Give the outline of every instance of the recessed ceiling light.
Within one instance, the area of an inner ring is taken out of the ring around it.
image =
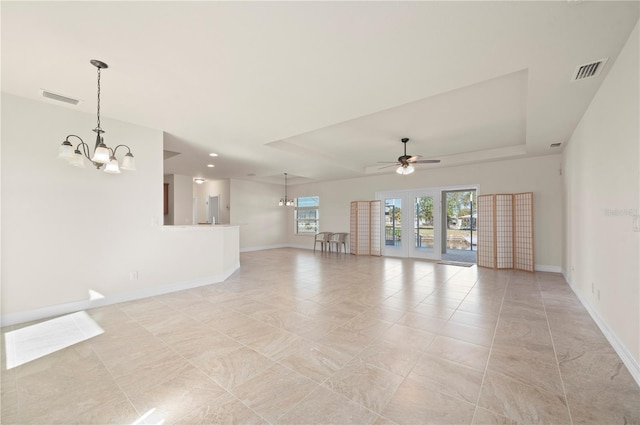
[[[216,153],[210,153],[209,156],[213,157],[217,157],[219,155]]]
[[[198,184],[202,184],[206,181],[202,178],[196,178],[195,177],[194,182]]]
[[[207,167],[212,168],[216,166],[213,164],[207,164]]]

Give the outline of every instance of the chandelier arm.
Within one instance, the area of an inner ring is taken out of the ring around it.
[[[87,159],[91,160],[90,153],[90,149],[88,145],[84,142],[81,142],[76,149],[80,146],[82,146],[82,151],[84,155]]]
[[[81,143],[84,143],[83,139],[76,135],[72,134],[71,134],[67,136],[65,140],[68,142],[70,137],[74,137],[80,140]]]
[[[121,145],[117,145],[112,151],[114,156],[115,156],[115,152],[116,152],[118,148],[123,147],[127,148],[129,154],[130,152],[131,154],[131,150],[129,146],[122,144]]]
[[[82,147],[82,152],[86,158],[90,160],[90,153],[88,144],[83,141],[83,139],[76,135],[71,134],[67,136],[66,141],[69,141],[70,136],[71,137],[75,137],[81,142],[76,145],[75,150],[81,150],[78,148]]]

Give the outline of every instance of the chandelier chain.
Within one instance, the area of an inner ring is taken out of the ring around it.
[[[101,69],[99,66],[97,70],[98,75],[97,82],[97,129],[101,131],[100,122],[100,81]]]

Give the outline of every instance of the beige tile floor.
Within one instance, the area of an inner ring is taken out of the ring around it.
[[[640,424],[640,389],[560,275],[457,267],[404,259],[350,256],[290,249],[281,249],[241,254],[241,268],[227,282],[87,311],[104,330],[104,334],[7,371],[3,355],[1,414],[2,424],[99,424],[351,424]]]

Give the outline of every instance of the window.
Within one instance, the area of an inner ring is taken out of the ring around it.
[[[319,196],[314,196],[312,197],[302,197],[296,198],[295,216],[296,226],[296,234],[313,234],[318,233],[319,227]]]

